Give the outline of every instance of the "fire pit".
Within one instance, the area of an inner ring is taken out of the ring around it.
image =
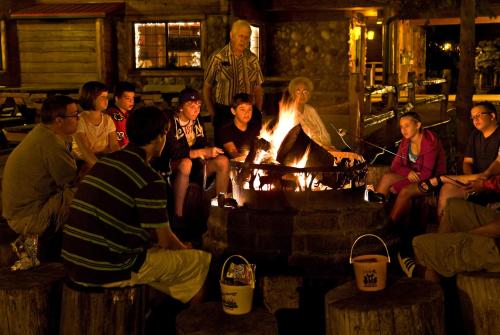
[[[258,140],[245,158],[231,161],[231,178],[234,197],[242,207],[233,210],[224,208],[212,207],[208,223],[208,230],[204,237],[204,246],[215,255],[238,253],[250,258],[262,268],[266,264],[277,268],[321,275],[345,273],[348,265],[348,254],[354,238],[365,233],[380,234],[388,244],[394,241],[384,234],[384,210],[382,205],[364,202],[363,196],[367,165],[360,155],[350,152],[340,152],[321,146],[308,137],[294,119],[294,112],[286,109],[280,115],[278,124],[270,131],[264,130]],[[359,252],[374,251],[377,247],[360,248]]]
[[[259,209],[307,208],[318,210],[331,208],[332,204],[341,205],[362,199],[367,169],[367,165],[364,161],[360,160],[358,155],[352,153],[336,152],[330,152],[336,165],[319,167],[297,167],[281,165],[258,163],[251,163],[235,160],[231,160],[231,177],[234,197],[240,205],[244,205],[250,208]]]

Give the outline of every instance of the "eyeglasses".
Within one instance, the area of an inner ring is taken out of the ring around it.
[[[79,114],[74,114],[76,115],[65,115],[59,117],[66,118],[79,118]]]
[[[311,93],[307,90],[297,90],[295,93],[298,95],[308,95]]]
[[[482,114],[483,115],[487,115],[491,113],[488,112],[482,112],[478,113],[473,116],[472,115],[470,119],[473,120],[479,120]]]

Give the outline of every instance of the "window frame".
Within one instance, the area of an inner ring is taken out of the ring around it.
[[[4,72],[7,71],[7,42],[6,37],[7,39],[6,32],[6,25],[5,20],[0,20],[0,72]]]
[[[203,71],[204,43],[205,36],[204,21],[200,18],[193,18],[187,19],[185,18],[173,19],[148,19],[134,20],[131,22],[132,38],[132,70],[136,72],[146,71],[149,72],[166,72],[164,71],[173,72],[196,72]],[[168,31],[168,24],[178,22],[198,22],[200,31],[200,67],[173,67],[169,66]],[[136,45],[135,24],[147,24],[149,23],[158,24],[165,24],[165,61],[166,67],[153,67],[141,68],[136,66]]]
[[[259,34],[258,39],[258,43],[256,47],[258,52],[256,55],[259,60],[260,63],[262,59],[262,25],[260,24],[250,23],[251,27],[257,29]],[[253,36],[253,31],[250,39],[252,40]],[[249,47],[250,51],[251,49],[251,44]]]

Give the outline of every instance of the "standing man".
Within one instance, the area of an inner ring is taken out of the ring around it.
[[[11,270],[27,269],[38,264],[37,253],[38,236],[47,230],[58,231],[66,218],[70,203],[74,195],[75,189],[73,185],[77,175],[77,168],[75,160],[71,153],[71,136],[76,132],[79,116],[78,108],[75,99],[62,95],[51,97],[44,101],[41,110],[41,123],[36,126],[10,154],[6,163],[2,180],[2,213],[11,228],[20,235],[13,245],[19,257]]]
[[[119,287],[147,284],[184,303],[192,299],[200,290],[206,278],[211,258],[209,253],[199,250],[188,249],[171,230],[167,216],[167,200],[165,180],[150,165],[150,160],[159,157],[165,145],[168,127],[167,119],[163,112],[155,107],[144,107],[131,114],[127,121],[127,132],[130,143],[126,148],[110,154],[99,160],[82,181],[71,205],[69,218],[64,228],[63,245],[62,253],[69,278],[74,282],[82,286]]]
[[[255,103],[254,111],[251,122],[261,122],[262,118],[261,112],[263,103],[263,89],[261,85],[263,81],[263,77],[257,56],[248,49],[251,33],[251,28],[249,22],[242,20],[238,20],[233,23],[230,35],[230,43],[218,51],[213,54],[206,69],[204,77],[203,95],[204,101],[211,116],[216,138],[221,127],[226,124],[232,122],[233,118],[230,105],[233,97],[239,93],[246,93],[250,95]],[[215,85],[215,95],[212,97],[212,89]]]
[[[114,105],[108,108],[106,112],[112,118],[116,128],[116,134],[118,142],[121,148],[125,147],[128,143],[128,138],[126,132],[126,121],[129,114],[132,110],[134,106],[135,92],[135,87],[131,82],[122,81],[117,84],[115,88],[114,95]]]

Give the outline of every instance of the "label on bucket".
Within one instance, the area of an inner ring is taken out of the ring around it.
[[[236,309],[239,307],[236,301],[235,297],[237,293],[235,292],[233,293],[226,293],[222,294],[222,303],[225,308],[232,309]]]
[[[376,270],[372,269],[374,270],[370,270],[363,273],[363,283],[365,287],[376,287],[377,285],[378,279]]]

